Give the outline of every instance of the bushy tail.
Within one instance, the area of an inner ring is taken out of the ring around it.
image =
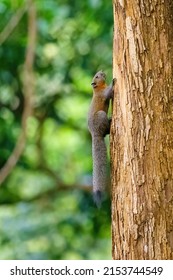
[[[93,168],[93,194],[94,200],[98,208],[99,207],[100,207],[102,202],[103,196],[104,191],[105,191],[107,180],[107,154],[106,145],[103,137],[99,136],[93,136],[92,139],[92,148]]]

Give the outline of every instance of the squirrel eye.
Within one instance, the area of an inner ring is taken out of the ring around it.
[[[95,77],[98,78],[98,75]]]

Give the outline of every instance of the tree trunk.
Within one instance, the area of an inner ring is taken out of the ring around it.
[[[118,90],[115,94],[113,105],[113,112],[111,132],[112,187],[112,237],[113,259],[120,259],[124,260],[135,259],[145,260],[173,259],[173,0],[134,0],[130,1],[122,0],[113,0],[114,12],[114,36],[113,65],[114,75],[117,79],[117,86]]]

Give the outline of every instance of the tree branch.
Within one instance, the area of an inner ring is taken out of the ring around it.
[[[24,5],[19,9],[17,11],[12,17],[8,23],[0,34],[0,45],[4,43],[16,27],[19,23],[24,14],[28,8],[29,1],[26,1]]]
[[[22,118],[22,125],[20,134],[15,147],[12,153],[8,159],[4,166],[0,171],[0,184],[4,183],[3,182],[7,177],[15,166],[21,155],[23,151],[25,144],[26,140],[27,122],[29,116],[31,115],[32,111],[32,102],[34,91],[34,81],[33,66],[34,60],[35,54],[34,56],[36,41],[36,9],[33,0],[29,0],[27,1],[28,5],[28,40],[26,53],[23,74],[23,84],[24,104],[24,108]]]

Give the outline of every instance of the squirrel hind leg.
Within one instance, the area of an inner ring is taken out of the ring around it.
[[[98,191],[93,192],[93,199],[97,207],[100,209],[102,204],[103,198],[103,194],[100,190],[96,190]]]
[[[95,129],[96,131],[94,132],[97,132],[100,136],[104,137],[108,134],[110,134],[110,126],[111,122],[108,118],[106,113],[104,113],[106,112],[101,110],[97,112],[95,116],[95,120],[97,124],[97,125]]]
[[[105,138],[105,136],[110,134],[110,130],[112,119],[112,117],[108,119],[108,125],[104,135]]]

